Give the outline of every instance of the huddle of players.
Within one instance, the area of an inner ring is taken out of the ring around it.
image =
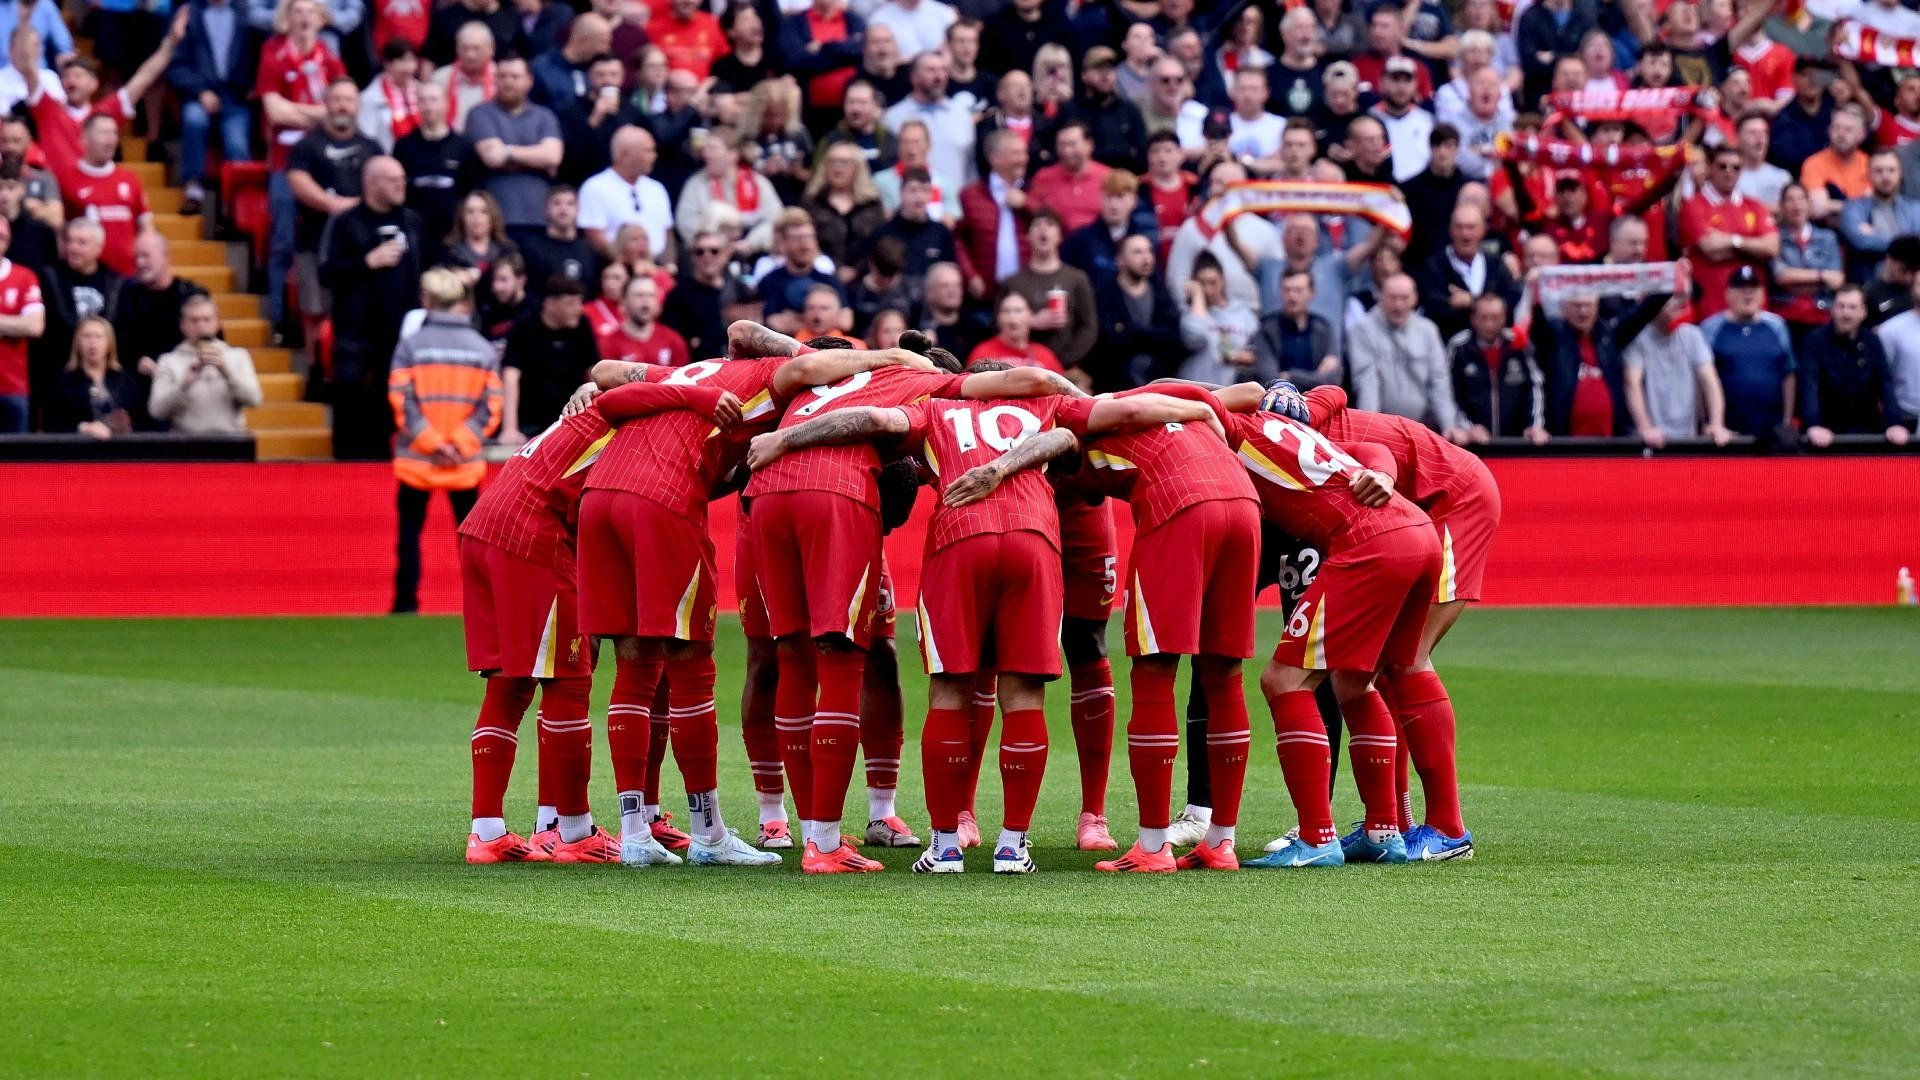
[[[1251,737],[1239,666],[1252,653],[1263,519],[1322,554],[1261,683],[1274,716],[1279,757],[1301,824],[1251,867],[1471,857],[1453,773],[1453,713],[1429,655],[1466,600],[1473,599],[1498,515],[1498,492],[1480,462],[1407,420],[1346,409],[1341,391],[1169,384],[1093,399],[1048,372],[983,364],[966,372],[944,351],[809,350],[750,322],[730,333],[730,359],[671,368],[605,363],[594,373],[606,391],[525,446],[500,470],[461,532],[470,667],[490,677],[474,740],[474,824],[468,861],[669,862],[764,866],[791,844],[778,787],[782,770],[794,788],[808,873],[875,872],[839,822],[859,747],[867,742],[871,842],[918,846],[890,805],[900,743],[897,680],[866,677],[893,623],[882,552],[882,453],[908,456],[938,490],[917,608],[922,652],[931,683],[922,754],[933,837],[915,872],[958,872],[979,836],[971,806],[996,699],[1002,714],[1003,828],[992,850],[995,873],[1032,872],[1027,834],[1048,752],[1043,687],[1068,665],[1082,782],[1081,848],[1115,849],[1103,815],[1114,701],[1104,639],[1118,562],[1108,494],[1128,500],[1136,521],[1124,621],[1133,699],[1127,750],[1140,808],[1139,842],[1098,870],[1238,869],[1234,833]],[[707,499],[731,489],[745,464],[737,580],[751,665],[742,725],[763,809],[757,846],[724,826],[715,783],[714,555],[705,520]],[[1179,737],[1173,690],[1178,657],[1190,656],[1203,704],[1210,819],[1190,852],[1175,858],[1169,802]],[[617,663],[607,735],[623,817],[619,839],[593,824],[586,800],[591,639],[612,638]],[[519,721],[540,687],[540,826],[529,841],[508,832],[500,809]],[[1313,691],[1327,679],[1346,723],[1366,820],[1343,841],[1332,827],[1330,740]],[[685,835],[657,812],[659,761],[669,740],[686,781],[691,822]],[[1426,791],[1428,822],[1412,825],[1402,739]]]

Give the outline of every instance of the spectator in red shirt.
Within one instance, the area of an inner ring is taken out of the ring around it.
[[[1555,214],[1546,224],[1546,231],[1555,241],[1560,250],[1562,263],[1598,263],[1609,243],[1608,232],[1610,214],[1604,209],[1596,209],[1591,206],[1591,195],[1584,180],[1576,171],[1565,171],[1556,179],[1554,192]]]
[[[267,265],[267,293],[270,323],[279,327],[285,315],[286,282],[294,251],[297,206],[286,174],[292,147],[327,115],[324,102],[327,86],[348,73],[339,58],[318,36],[326,21],[326,9],[316,0],[288,0],[275,17],[273,35],[262,50],[255,90],[260,101],[268,144],[270,241]]]
[[[1753,266],[1763,277],[1780,250],[1780,238],[1771,214],[1757,201],[1745,197],[1736,190],[1743,164],[1737,147],[1721,146],[1711,154],[1707,184],[1683,205],[1679,226],[1681,246],[1692,260],[1692,276],[1702,295],[1696,312],[1703,319],[1726,308],[1726,285],[1740,265]]]
[[[1403,49],[1406,17],[1402,6],[1387,4],[1374,8],[1368,23],[1369,48],[1351,59],[1361,78],[1361,89],[1378,92],[1384,81],[1385,64],[1389,58],[1407,55]],[[1435,93],[1428,65],[1415,61],[1415,72],[1418,101],[1430,101]]]
[[[38,278],[33,271],[4,258],[11,236],[11,224],[0,216],[0,434],[18,434],[26,432],[29,413],[29,375],[28,342],[41,336],[45,329],[46,315]]]
[[[601,359],[679,367],[690,363],[690,350],[685,340],[679,333],[657,321],[661,305],[659,286],[650,275],[633,276],[627,283],[623,298],[624,319],[617,327],[596,336]]]
[[[1092,160],[1092,140],[1086,124],[1078,119],[1067,119],[1055,129],[1056,164],[1039,169],[1029,186],[1028,199],[1037,205],[1046,206],[1060,217],[1063,228],[1069,233],[1091,223],[1099,217],[1102,182],[1111,169]]]
[[[669,9],[651,20],[647,28],[654,44],[665,52],[671,69],[687,71],[703,80],[709,75],[713,62],[729,52],[729,42],[716,17],[703,9],[700,0],[672,0]]]
[[[151,226],[152,217],[141,181],[132,171],[114,161],[119,149],[119,123],[106,114],[94,114],[82,130],[83,157],[70,170],[60,169],[60,180],[70,216],[89,216],[100,223],[106,236],[101,261],[117,273],[128,276],[134,269],[133,246],[138,233]]]
[[[1183,169],[1184,159],[1177,135],[1171,130],[1164,130],[1149,137],[1147,148],[1148,169],[1146,189],[1159,226],[1160,244],[1158,263],[1164,265],[1171,250],[1174,235],[1187,218],[1192,201],[1192,189],[1198,178]]]
[[[969,364],[981,361],[998,361],[1020,366],[1040,367],[1056,372],[1063,372],[1062,364],[1050,348],[1031,340],[1030,333],[1033,311],[1025,297],[1018,292],[1008,291],[1000,300],[996,310],[997,335],[975,346],[967,358]]]

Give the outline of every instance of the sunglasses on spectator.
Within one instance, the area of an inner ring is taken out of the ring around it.
[[[718,255],[723,253],[723,249],[718,247],[697,247],[693,249],[693,254],[697,256],[706,255]]]
[[[1735,172],[1742,172],[1742,164],[1738,162],[1728,162],[1725,161],[1716,163],[1712,166],[1715,170]]]

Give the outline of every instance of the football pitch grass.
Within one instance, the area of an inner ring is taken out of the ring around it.
[[[1480,852],[1470,864],[1107,878],[1071,847],[1077,784],[1062,687],[1055,689],[1052,764],[1035,828],[1038,875],[995,879],[978,851],[964,877],[914,878],[910,850],[884,853],[885,874],[806,879],[793,855],[776,871],[465,864],[468,735],[481,686],[464,672],[455,619],[0,622],[0,992],[10,1025],[0,1075],[245,1076],[977,1075],[1008,1067],[1029,1075],[1605,1076],[1914,1075],[1920,1068],[1920,618],[1891,610],[1472,611],[1440,653],[1459,714],[1464,799]],[[741,640],[728,622],[720,640],[723,801],[750,836],[755,808],[736,726]],[[1247,855],[1293,821],[1256,694],[1255,739],[1241,839]],[[925,827],[914,740],[925,684],[909,654],[903,817]],[[1117,836],[1131,836],[1132,797],[1123,752],[1115,760],[1109,808]],[[531,737],[508,802],[511,825],[525,831],[531,816]],[[614,818],[603,734],[596,734],[595,811]],[[1000,796],[990,757],[980,801],[990,836]],[[1357,810],[1343,760],[1338,820]]]

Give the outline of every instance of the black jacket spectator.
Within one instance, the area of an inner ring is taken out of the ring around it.
[[[89,316],[98,315],[112,321],[117,313],[119,296],[126,279],[99,263],[91,272],[82,273],[63,260],[54,263],[42,277],[43,302],[47,311],[44,334],[29,346],[29,381],[34,407],[37,411],[48,409],[62,369],[69,359],[75,329],[80,321]]]
[[[654,137],[658,148],[658,157],[651,175],[676,197],[691,176],[702,168],[704,164],[691,153],[693,130],[705,125],[700,115],[691,105],[680,109],[646,114],[642,123]]]
[[[690,271],[681,274],[662,306],[660,322],[679,333],[688,342],[689,352],[696,360],[720,356],[726,352],[727,307],[751,301],[752,291],[741,279],[729,275],[718,285],[702,283]]]
[[[881,227],[888,222],[888,214],[878,198],[855,204],[849,213],[842,215],[831,204],[824,190],[817,196],[808,196],[799,205],[808,212],[814,223],[820,249],[838,267],[861,267],[866,263],[871,243]]]
[[[1320,363],[1328,356],[1338,356],[1331,326],[1324,317],[1308,312],[1304,324],[1288,318],[1283,311],[1273,311],[1262,315],[1258,332],[1249,344],[1259,367],[1270,363],[1281,376],[1304,388],[1330,381],[1318,371]],[[1339,381],[1336,374],[1332,381]]]
[[[308,133],[293,147],[288,162],[288,172],[305,172],[323,189],[332,194],[358,198],[362,193],[362,173],[367,161],[383,153],[380,144],[356,131],[344,139],[333,139],[323,126]],[[317,252],[321,234],[328,222],[327,214],[301,204],[298,209],[295,251],[303,253]]]
[[[1520,18],[1515,29],[1516,46],[1524,77],[1524,99],[1529,102],[1537,100],[1550,86],[1553,67],[1558,57],[1578,54],[1581,39],[1596,26],[1592,0],[1574,0],[1565,25],[1559,24],[1554,12],[1543,3],[1532,5]],[[1550,54],[1543,62],[1540,54]]]
[[[556,421],[568,397],[581,385],[600,356],[591,325],[583,318],[572,328],[555,329],[547,326],[541,315],[541,307],[537,305],[513,329],[507,338],[502,366],[520,371],[518,419],[521,432],[531,438]]]
[[[1071,26],[1052,3],[1041,5],[1037,19],[1031,22],[1022,19],[1014,5],[1010,4],[985,20],[982,37],[980,65],[989,70],[1003,73],[1016,69],[1031,72],[1038,49],[1046,43],[1065,43],[1070,36]]]
[[[548,279],[557,274],[576,280],[591,292],[596,289],[604,260],[582,233],[576,231],[571,240],[556,239],[546,232],[527,237],[520,247],[528,275],[528,292],[536,298],[544,294]]]
[[[23,211],[9,222],[11,229],[11,238],[6,248],[6,258],[35,272],[44,285],[48,279],[49,270],[58,259],[58,237],[52,228],[35,216]]]
[[[901,240],[906,249],[905,275],[911,278],[924,278],[928,268],[937,262],[956,262],[954,238],[949,227],[930,219],[915,222],[906,220],[896,213],[875,232],[873,240],[891,236]]]
[[[1452,336],[1448,343],[1456,405],[1469,423],[1486,428],[1493,437],[1518,437],[1532,427],[1545,427],[1545,379],[1539,367],[1523,348],[1516,347],[1511,332],[1505,330],[1491,347],[1482,347],[1470,327]]]
[[[1450,247],[1444,246],[1430,255],[1418,276],[1421,312],[1434,322],[1444,341],[1467,327],[1472,308],[1454,308],[1449,305],[1450,288],[1467,289],[1467,283],[1454,266],[1449,256]],[[1511,311],[1518,299],[1518,288],[1503,259],[1483,251],[1481,255],[1486,267],[1483,288],[1475,297],[1489,293],[1503,297]]]
[[[184,98],[195,97],[205,91],[212,91],[228,102],[244,102],[252,95],[258,73],[260,42],[248,24],[250,3],[246,0],[229,0],[236,15],[235,28],[222,65],[206,28],[205,11],[209,5],[203,0],[191,3],[185,34],[176,49],[165,76],[167,83]],[[224,76],[219,73],[222,66],[226,68]]]
[[[481,166],[470,141],[462,134],[451,130],[440,140],[430,140],[417,128],[395,142],[393,156],[400,162],[408,178],[407,206],[420,216],[427,250],[423,265],[437,265],[442,261],[446,238],[454,229],[461,200],[478,185]]]
[[[132,417],[144,410],[138,381],[130,371],[109,369],[98,386],[81,370],[61,371],[46,406],[44,429],[49,434],[74,434],[80,424],[95,421],[104,422],[118,434],[132,429]]]
[[[1546,381],[1546,420],[1549,433],[1558,437],[1568,434],[1583,352],[1577,332],[1562,319],[1545,317],[1543,312],[1532,321],[1532,336],[1536,359]],[[1613,436],[1631,434],[1633,423],[1625,399],[1622,351],[1653,319],[1671,294],[1661,293],[1648,297],[1619,317],[1599,316],[1590,334],[1595,361],[1605,379],[1612,401]]]
[[[1087,124],[1093,143],[1093,158],[1102,164],[1139,173],[1145,171],[1145,147],[1148,134],[1144,118],[1137,106],[1115,93],[1098,98],[1090,92],[1082,92],[1066,110],[1068,118],[1077,119]]]
[[[1402,255],[1403,266],[1419,267],[1448,242],[1448,227],[1461,190],[1468,180],[1456,167],[1448,177],[1437,176],[1430,167],[1399,185],[1412,217],[1412,229],[1406,248]]]
[[[511,52],[527,58],[536,54],[529,47],[520,14],[512,0],[501,0],[492,12],[477,11],[458,0],[432,9],[429,33],[422,53],[438,67],[452,63],[455,57],[458,30],[469,22],[478,21],[486,23],[494,37],[494,54],[496,58]]]
[[[152,289],[135,280],[128,280],[121,289],[116,313],[113,319],[119,354],[130,367],[141,358],[150,358],[156,361],[180,343],[183,337],[180,330],[181,308],[189,297],[207,294],[208,290],[194,282],[176,277],[168,288]]]
[[[1797,353],[1801,364],[1796,382],[1805,427],[1822,426],[1838,434],[1880,434],[1900,418],[1892,373],[1877,333],[1866,327],[1853,336],[1840,335],[1829,323],[1810,331]]]
[[[1117,273],[1095,278],[1096,306],[1100,322],[1100,334],[1093,358],[1084,365],[1093,378],[1096,392],[1112,392],[1142,385],[1156,378],[1174,376],[1188,353],[1180,334],[1181,310],[1166,287],[1163,274],[1158,269],[1148,277],[1148,294],[1131,302],[1119,283]],[[1151,305],[1150,317],[1141,320],[1136,312],[1143,299]]]
[[[389,365],[404,314],[418,306],[424,242],[420,217],[402,205],[382,211],[365,202],[330,219],[321,239],[318,270],[322,284],[331,291],[334,344],[331,365],[331,391],[334,409],[334,453],[340,459],[381,459],[388,456],[392,418],[386,395]],[[392,267],[370,268],[367,256],[384,243],[404,237],[405,251]]]

